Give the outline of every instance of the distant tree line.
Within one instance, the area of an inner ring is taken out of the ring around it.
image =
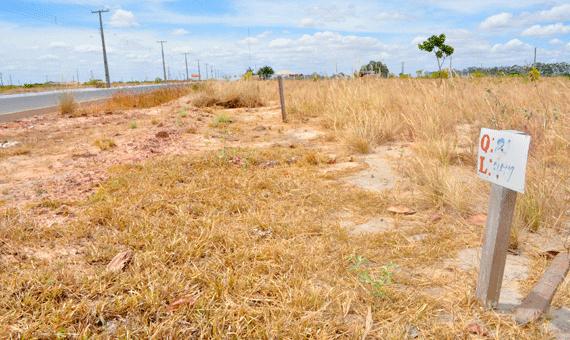
[[[532,66],[534,66],[540,72],[540,76],[570,76],[570,64],[565,62],[555,63],[540,63],[540,62],[533,65],[529,65],[521,66],[517,65],[509,66],[496,66],[487,68],[477,67],[471,67],[461,70],[454,70],[455,72],[464,76],[468,76],[471,74],[482,73],[490,76],[503,75],[507,76],[512,75],[521,75],[526,74],[530,71]]]

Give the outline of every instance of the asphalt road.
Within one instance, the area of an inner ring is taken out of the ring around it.
[[[73,92],[77,101],[80,102],[92,101],[111,97],[113,93],[120,90],[124,90],[134,92],[145,92],[157,89],[164,86],[179,86],[180,82],[176,84],[164,84],[142,85],[97,89],[98,88],[77,89],[50,91],[35,93],[25,93],[9,95],[4,95],[0,96],[0,116],[12,113],[42,109],[56,106],[58,103],[58,96],[64,92]]]

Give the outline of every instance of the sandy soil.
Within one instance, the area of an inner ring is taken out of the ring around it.
[[[44,199],[74,202],[82,201],[89,195],[96,191],[98,183],[108,178],[108,170],[118,164],[144,161],[158,156],[179,155],[210,149],[218,149],[224,146],[269,146],[275,144],[302,144],[311,147],[333,148],[330,142],[325,147],[325,133],[318,131],[318,122],[298,124],[290,122],[285,125],[281,121],[279,108],[274,105],[257,109],[237,109],[229,110],[192,108],[187,97],[155,108],[140,109],[83,117],[65,117],[57,113],[18,120],[0,124],[0,147],[3,142],[6,148],[0,149],[5,155],[0,154],[0,201],[9,206],[21,208]],[[213,119],[224,112],[232,118],[231,127],[221,132],[213,127]],[[110,141],[116,145],[109,148]]]

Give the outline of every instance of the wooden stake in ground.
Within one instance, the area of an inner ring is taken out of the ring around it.
[[[282,119],[284,123],[286,120],[286,111],[284,98],[283,87],[282,77],[280,75],[278,78],[279,89],[280,97],[281,110],[282,114]]]
[[[518,193],[514,191],[496,184],[492,184],[487,220],[479,270],[479,273],[475,295],[480,300],[482,304],[494,307],[498,304],[510,238],[510,233],[517,194]]]

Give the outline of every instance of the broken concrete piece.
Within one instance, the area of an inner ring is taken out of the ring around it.
[[[546,311],[559,285],[564,279],[570,268],[570,254],[566,253],[559,253],[553,261],[532,291],[526,297],[518,308],[515,317],[515,321],[520,324],[526,324],[540,318]]]

